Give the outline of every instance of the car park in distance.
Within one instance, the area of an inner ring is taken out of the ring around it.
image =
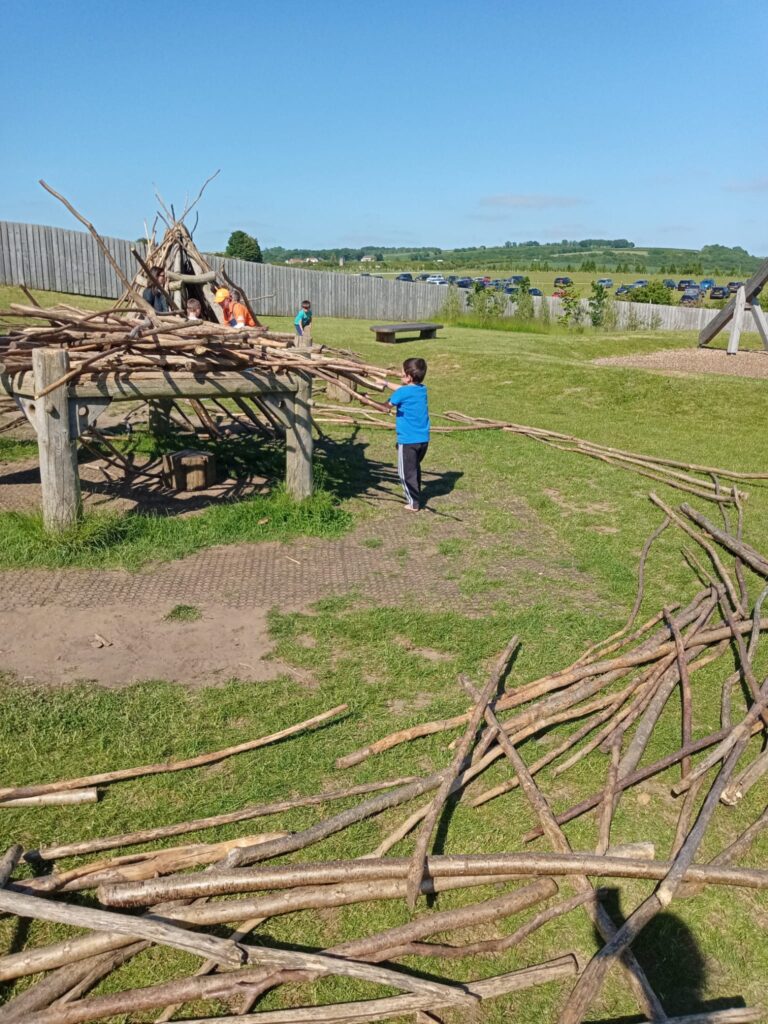
[[[621,284],[616,290],[615,294],[617,296],[626,294],[632,291],[635,286],[633,285],[625,285]]]
[[[728,285],[729,292],[732,294],[737,292],[739,287],[740,287],[745,283],[742,281],[730,281]]]
[[[649,279],[637,279],[634,283],[634,287],[647,287],[649,283]]]
[[[609,278],[602,278],[598,279],[596,283],[607,290],[613,287],[613,280]]]
[[[727,286],[714,286],[710,292],[710,298],[714,300],[725,299],[729,297],[730,291]]]
[[[537,296],[541,297],[543,294],[541,289],[534,287],[529,289],[529,294],[532,296]]]
[[[414,281],[413,275],[410,273],[402,273],[396,276],[396,280],[405,282],[409,282],[413,283]]]
[[[698,287],[698,283],[692,279],[680,279],[677,285],[677,290],[684,292],[687,288]]]
[[[697,302],[702,298],[703,294],[700,288],[695,285],[686,289],[681,297],[680,302],[682,304],[692,304]]]
[[[508,295],[513,297],[518,295],[520,290],[517,286],[511,284],[507,284],[503,289],[504,294]]]
[[[554,279],[554,287],[568,287],[573,283],[571,278],[566,276],[559,276]]]
[[[468,277],[463,277],[457,279],[455,283],[457,287],[462,288],[470,288],[472,285],[472,279]]]
[[[445,283],[445,278],[441,275],[430,275],[426,277],[426,283],[435,284],[440,284]]]
[[[677,290],[677,282],[672,279],[664,279],[662,283],[664,287],[673,290]]]
[[[701,279],[700,288],[703,290],[709,290],[716,285],[715,280],[711,278]]]

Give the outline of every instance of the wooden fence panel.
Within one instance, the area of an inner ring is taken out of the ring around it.
[[[211,255],[206,257],[215,269],[224,268],[229,276],[240,285],[260,316],[293,316],[304,298],[310,298],[317,316],[349,318],[378,321],[414,321],[437,318],[448,296],[447,287],[396,281],[375,277],[244,262]],[[0,221],[0,284],[25,284],[31,288],[118,299],[124,288],[90,233],[65,229]],[[624,302],[616,302],[617,326],[623,328],[630,324],[662,330],[698,331],[717,315],[717,310]],[[104,241],[114,259],[130,280],[138,268],[128,240],[105,237]],[[547,296],[533,299],[536,308],[547,301],[553,322],[563,313],[561,300]],[[459,300],[466,306],[466,293],[461,291]],[[508,302],[507,313],[514,312],[514,303]],[[586,321],[587,303],[583,300]],[[143,243],[136,246],[143,253]]]

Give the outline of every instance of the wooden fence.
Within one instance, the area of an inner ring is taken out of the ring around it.
[[[256,264],[208,255],[211,265],[217,269],[223,266],[230,277],[240,285],[260,315],[293,315],[304,298],[311,298],[315,315],[388,321],[416,321],[435,317],[446,301],[448,290],[443,286],[403,282],[351,274],[290,268],[269,264]],[[53,227],[0,221],[0,284],[24,284],[31,288],[118,299],[123,290],[119,279],[90,234]],[[717,310],[624,302],[616,302],[618,327],[636,326],[666,330],[698,331],[717,314]],[[133,243],[143,256],[145,245],[105,236],[104,241],[117,264],[132,279],[138,266],[130,250]],[[548,303],[553,321],[563,313],[560,299],[546,297],[534,300],[537,310],[543,300]],[[460,301],[466,305],[466,292],[460,291]],[[514,303],[508,303],[507,312],[514,312]]]

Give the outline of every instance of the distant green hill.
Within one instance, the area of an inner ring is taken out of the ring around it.
[[[329,266],[338,267],[341,257],[346,264],[356,264],[365,256],[372,256],[377,264],[400,269],[482,267],[489,269],[528,269],[639,273],[700,274],[747,276],[756,270],[764,258],[752,255],[740,246],[707,245],[698,250],[669,247],[639,247],[627,239],[562,240],[557,243],[507,242],[500,246],[479,246],[444,250],[437,247],[406,247],[364,246],[359,248],[303,249],[268,248],[263,250],[264,261],[274,263],[314,257]]]

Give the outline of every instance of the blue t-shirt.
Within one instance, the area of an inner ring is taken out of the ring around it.
[[[399,444],[411,444],[428,442],[430,435],[430,423],[428,409],[427,387],[422,384],[408,384],[396,389],[389,398],[389,403],[396,407],[396,426],[397,440]]]

